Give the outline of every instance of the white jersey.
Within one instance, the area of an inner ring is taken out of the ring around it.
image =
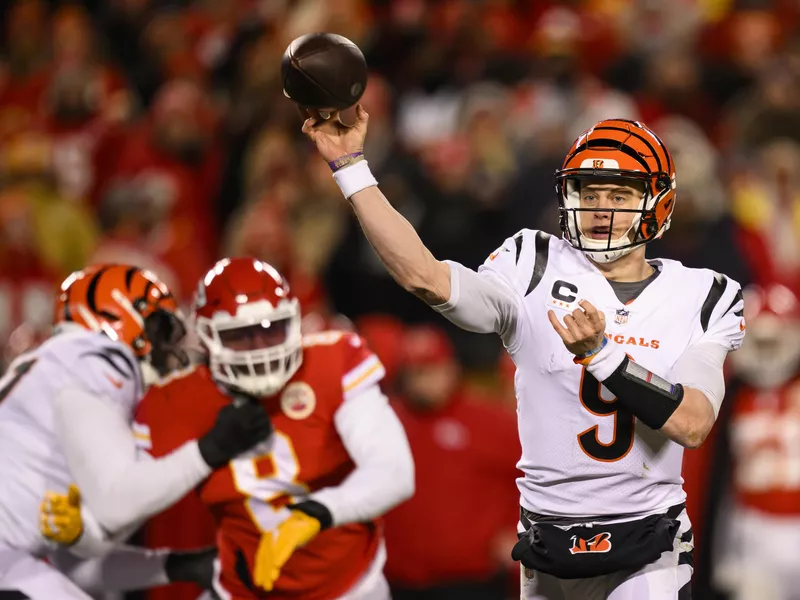
[[[613,395],[573,359],[547,318],[550,308],[561,319],[585,298],[605,314],[608,341],[620,345],[636,362],[669,381],[672,368],[685,350],[700,342],[715,342],[730,350],[738,349],[744,334],[741,287],[735,281],[706,269],[691,269],[671,260],[650,261],[661,273],[632,302],[622,304],[608,281],[585,255],[565,241],[541,232],[523,230],[508,240],[479,268],[479,276],[492,282],[509,299],[497,303],[498,320],[489,328],[458,315],[460,304],[472,304],[471,313],[491,313],[475,299],[460,298],[456,281],[448,303],[435,308],[456,323],[476,331],[495,331],[500,334],[517,367],[515,384],[522,457],[518,465],[525,475],[518,480],[522,507],[537,513],[558,516],[641,515],[659,512],[686,499],[681,474],[683,447],[637,421],[629,412],[618,408]],[[451,271],[457,279],[460,265],[452,264]]]
[[[68,469],[66,458],[58,438],[54,407],[56,397],[65,389],[78,389],[108,400],[124,419],[130,422],[134,409],[144,392],[138,364],[129,347],[112,341],[104,335],[83,330],[75,330],[53,336],[35,350],[16,359],[0,382],[0,544],[38,555],[45,553],[44,540],[38,530],[39,506],[47,491],[65,492],[73,479]]]

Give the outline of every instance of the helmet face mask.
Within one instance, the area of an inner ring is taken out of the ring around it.
[[[301,312],[298,300],[291,295],[287,284],[271,266],[252,259],[225,259],[221,268],[212,269],[201,284],[195,302],[196,333],[208,352],[209,366],[213,378],[224,386],[257,396],[270,396],[280,391],[302,364]],[[246,290],[257,290],[249,293],[238,293]]]
[[[659,138],[641,123],[615,119],[602,121],[580,136],[572,146],[561,169],[556,171],[556,189],[559,201],[560,224],[564,238],[576,248],[588,254],[596,262],[609,263],[627,254],[637,247],[659,238],[669,227],[675,199],[675,177],[673,164],[668,151]],[[644,190],[638,206],[621,208],[601,208],[584,206],[581,197],[581,187],[588,183],[601,185],[605,182]],[[599,239],[586,234],[582,217],[586,213],[609,213],[608,235]],[[633,218],[627,231],[614,237],[614,222],[629,221],[627,215],[633,213]]]
[[[172,373],[187,368],[191,362],[182,344],[186,336],[186,328],[183,321],[178,315],[162,309],[156,309],[144,318],[144,332],[151,346],[149,357],[149,364],[155,371],[160,379],[168,377]]]

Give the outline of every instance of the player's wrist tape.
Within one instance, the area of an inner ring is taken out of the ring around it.
[[[344,196],[348,199],[356,193],[368,187],[379,185],[377,181],[370,171],[367,160],[361,160],[355,164],[349,165],[334,172],[333,176]]]
[[[349,165],[365,160],[362,150],[357,152],[348,154],[327,163],[333,173]]]
[[[306,500],[296,504],[288,505],[289,509],[299,511],[318,520],[320,522],[322,531],[332,526],[333,522],[333,518],[329,509],[320,502],[313,500]]]
[[[604,364],[597,365],[601,368],[595,368],[595,361],[585,368],[615,396],[620,405],[629,411],[648,427],[655,430],[661,429],[684,399],[684,390],[682,384],[672,384],[635,362],[617,347],[618,353],[609,353]],[[622,360],[609,376],[601,378],[597,371],[606,371],[609,365],[613,365],[614,356],[622,355]]]

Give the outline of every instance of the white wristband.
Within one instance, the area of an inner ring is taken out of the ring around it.
[[[591,362],[586,366],[586,370],[590,373],[600,382],[602,382],[613,374],[627,356],[620,346],[610,341],[599,353],[592,357]]]
[[[342,168],[332,174],[344,196],[348,199],[356,193],[368,187],[379,185],[377,181],[372,174],[368,166],[368,162],[364,160],[358,162],[354,165]]]

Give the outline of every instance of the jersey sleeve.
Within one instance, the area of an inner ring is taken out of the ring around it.
[[[738,282],[716,272],[700,311],[700,324],[704,334],[697,343],[706,343],[711,342],[720,344],[729,351],[737,350],[743,342],[746,327],[744,317],[744,301],[741,287]]]
[[[210,469],[201,456],[195,440],[159,460],[139,460],[137,448],[130,432],[131,415],[125,414],[102,397],[77,389],[64,389],[53,398],[55,432],[67,462],[72,478],[81,490],[86,504],[103,528],[112,535],[162,510],[177,501],[209,474]]]
[[[154,447],[151,431],[151,425],[158,431],[159,413],[159,405],[163,405],[164,395],[162,388],[154,387],[149,390],[137,408],[132,425],[132,434],[138,451],[154,457],[165,454],[169,451],[160,439],[156,440],[161,443]]]
[[[329,509],[335,526],[372,520],[413,495],[414,487],[414,463],[404,429],[397,416],[377,384],[377,379],[358,387],[337,410],[334,416],[334,426],[356,468],[339,485],[323,488],[312,493],[309,498],[321,503]]]
[[[723,373],[723,365],[728,352],[736,350],[741,346],[745,333],[744,304],[741,286],[735,281],[721,274],[714,273],[699,312],[701,335],[685,350],[672,367],[670,377],[676,382],[702,392],[711,403],[716,419],[725,395],[725,381]]]
[[[542,277],[549,245],[550,236],[541,232],[523,230],[508,239],[486,259],[476,272],[456,263],[449,263],[451,271],[451,293],[448,302],[434,308],[459,327],[474,332],[499,334],[507,348],[513,350],[517,344],[516,336],[519,320],[523,314],[522,300]]]
[[[506,239],[500,247],[490,254],[478,269],[478,273],[496,278],[518,294],[524,294],[519,281],[520,261],[526,262],[530,252],[530,241],[524,229],[513,236]],[[526,251],[523,255],[523,246]]]
[[[143,392],[140,370],[135,357],[125,348],[99,334],[67,347],[71,355],[61,359],[71,371],[75,383],[78,388],[95,396],[107,399],[130,415],[137,404]]]
[[[379,383],[385,375],[385,369],[378,357],[371,350],[363,338],[354,334],[346,334],[343,339],[344,349],[342,384],[342,392],[344,401],[356,397],[362,392]]]

